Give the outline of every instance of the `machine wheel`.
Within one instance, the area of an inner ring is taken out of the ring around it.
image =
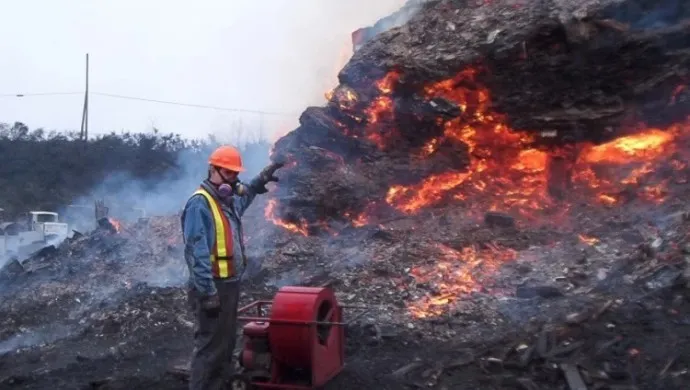
[[[242,374],[234,374],[230,379],[228,383],[228,390],[255,390],[255,387],[251,383],[250,379],[246,376]]]

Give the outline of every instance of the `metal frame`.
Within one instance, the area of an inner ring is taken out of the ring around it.
[[[360,318],[370,310],[370,307],[366,306],[337,304],[338,308],[343,309],[358,309],[362,311],[348,321],[344,322],[307,321],[287,320],[276,320],[262,315],[262,309],[272,306],[273,302],[268,300],[257,300],[238,309],[238,314],[242,314],[256,307],[256,316],[238,316],[237,320],[247,322],[261,322],[281,324],[287,324],[307,326],[312,325],[328,325],[347,326],[353,322]]]

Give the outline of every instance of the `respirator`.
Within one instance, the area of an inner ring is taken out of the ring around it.
[[[230,179],[224,175],[222,171],[216,168],[218,173],[224,182],[217,187],[217,191],[220,197],[225,198],[229,198],[235,195],[242,196],[246,194],[248,189],[236,176]]]
[[[247,193],[247,187],[238,180],[230,183],[224,183],[219,186],[217,190],[219,195],[224,198],[228,198],[234,195],[242,196]]]

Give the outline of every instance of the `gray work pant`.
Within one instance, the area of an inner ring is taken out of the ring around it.
[[[214,280],[219,295],[220,305],[220,313],[216,316],[210,315],[202,309],[200,303],[202,297],[192,288],[189,292],[189,300],[195,317],[194,340],[194,349],[191,364],[191,373],[189,385],[189,390],[215,390],[224,389],[226,381],[232,375],[234,367],[231,361],[237,337],[237,315],[240,281],[234,281]]]

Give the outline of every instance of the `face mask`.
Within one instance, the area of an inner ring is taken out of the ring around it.
[[[221,197],[226,198],[233,197],[231,196],[235,195],[241,196],[247,193],[247,187],[238,180],[230,181],[228,180],[219,172],[224,181],[218,188],[218,192]]]
[[[234,192],[235,192],[232,185],[230,184],[224,183],[219,186],[218,187],[217,191],[220,196],[224,198],[228,198],[232,196],[233,196]]]

